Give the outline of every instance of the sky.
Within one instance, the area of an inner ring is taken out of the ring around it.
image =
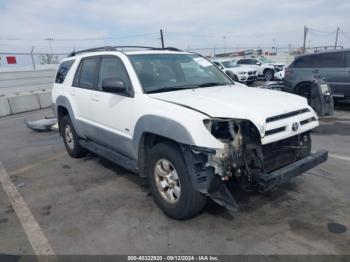
[[[212,48],[232,48],[239,49],[260,47],[266,49],[276,46],[281,50],[286,49],[290,46],[294,48],[301,47],[303,40],[303,29],[305,24],[310,29],[307,40],[307,46],[334,45],[336,28],[340,27],[338,44],[350,47],[350,1],[344,0],[267,0],[263,1],[233,0],[171,0],[41,0],[0,0],[0,52],[29,52],[34,44],[36,52],[49,52],[51,42],[52,52],[68,52],[72,50],[105,45],[137,45],[160,46],[159,29],[164,29],[165,46],[173,46],[183,49]],[[54,40],[43,40],[49,38]]]

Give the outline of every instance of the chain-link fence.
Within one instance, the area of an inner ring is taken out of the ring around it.
[[[58,65],[63,58],[67,57],[68,54],[64,53],[17,53],[19,52],[13,53],[0,53],[0,72],[15,71],[39,70],[46,69],[56,69]]]

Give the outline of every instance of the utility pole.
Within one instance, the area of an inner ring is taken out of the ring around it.
[[[33,54],[35,46],[33,45],[31,50],[31,54],[30,52],[33,67],[33,70],[36,71],[36,68]]]
[[[305,25],[304,28],[304,32],[303,47],[303,55],[305,53],[306,49],[306,40],[308,29]]]
[[[337,47],[338,38],[339,30],[340,30],[339,26],[337,27],[336,36],[334,49],[338,48]]]
[[[161,46],[164,50],[164,44],[163,31],[164,30],[160,29],[160,36],[161,42]]]
[[[226,36],[223,36],[224,44],[224,54],[226,54]]]

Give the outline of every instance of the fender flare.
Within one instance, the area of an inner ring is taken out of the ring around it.
[[[61,106],[65,108],[67,110],[73,126],[75,130],[78,134],[79,136],[83,137],[81,133],[79,132],[79,128],[70,102],[67,98],[61,95],[62,96],[58,96],[56,100],[56,103],[53,104],[55,115],[56,113],[57,119],[58,117],[58,107]],[[59,122],[59,119],[58,120]]]
[[[143,134],[146,133],[150,133],[168,138],[177,142],[181,144],[194,145],[194,141],[189,131],[181,124],[171,119],[156,115],[144,115],[136,123],[133,136],[133,140],[135,151],[136,153],[138,148]]]

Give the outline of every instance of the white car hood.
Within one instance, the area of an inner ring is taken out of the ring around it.
[[[184,90],[160,93],[150,94],[150,97],[173,103],[193,109],[212,117],[244,119],[251,120],[259,129],[264,128],[266,118],[309,107],[306,99],[300,96],[274,90],[270,90],[258,88],[253,88],[240,85],[233,85],[231,86],[222,86],[202,88]]]

